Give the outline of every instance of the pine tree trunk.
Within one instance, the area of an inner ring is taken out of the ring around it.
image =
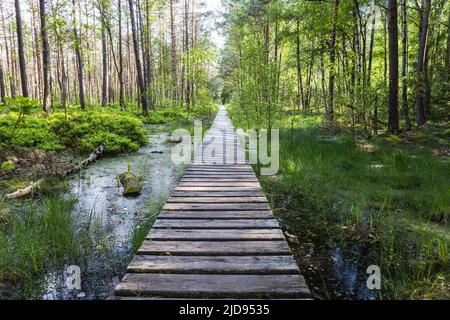
[[[43,64],[43,82],[44,86],[43,93],[43,110],[49,115],[51,110],[50,87],[50,52],[46,22],[47,14],[46,16],[45,0],[39,0],[40,16],[41,27],[42,49],[43,56],[42,60]]]
[[[336,56],[335,46],[336,40],[336,33],[338,12],[339,0],[334,0],[333,15],[333,24],[330,41],[329,45],[330,47],[330,61],[329,84],[329,101],[328,105],[325,110],[326,110],[325,115],[326,120],[330,121],[334,121],[334,96],[335,76],[336,68],[335,64]]]
[[[429,15],[431,7],[431,0],[422,0],[422,6],[420,14],[421,18],[420,24],[419,43],[418,63],[417,72],[417,80],[415,108],[416,112],[416,121],[417,125],[422,125],[426,123],[427,119],[426,113],[428,100],[427,94],[428,80],[428,50],[427,46],[428,42],[428,24]]]
[[[389,42],[389,87],[388,110],[388,133],[393,134],[398,134],[399,132],[398,98],[398,36],[397,13],[397,0],[389,0],[388,4],[389,16],[388,24]]]
[[[81,52],[81,39],[79,38],[76,23],[76,19],[75,8],[76,4],[75,0],[72,0],[73,8],[73,22],[74,44],[77,64],[78,82],[79,90],[78,95],[79,93],[79,102],[82,110],[86,109],[85,97],[84,86],[84,67],[83,58]]]
[[[118,43],[119,49],[119,75],[118,73],[119,81],[119,102],[121,110],[125,110],[124,86],[124,78],[123,73],[124,75],[123,56],[122,31],[122,4],[121,0],[119,0],[118,2],[118,6],[119,28],[119,36],[118,40],[119,44]]]
[[[171,57],[172,87],[172,96],[173,100],[177,101],[177,86],[178,82],[177,75],[177,61],[176,42],[175,23],[174,19],[174,15],[173,0],[170,0],[170,17],[171,39]]]
[[[143,114],[148,114],[148,105],[145,88],[141,62],[139,50],[139,47],[137,35],[137,30],[136,26],[133,1],[132,0],[128,0],[130,13],[131,24],[133,43],[135,59],[137,76],[137,82],[139,90],[139,95]]]
[[[106,39],[105,26],[104,17],[100,20],[102,20],[101,27],[101,31],[102,53],[102,94],[101,103],[102,107],[106,107],[108,99],[107,95],[108,81],[108,73],[107,68],[108,70],[107,55],[107,48]],[[102,14],[104,14],[105,8],[104,9],[104,4],[103,2],[99,5],[101,5]]]
[[[21,12],[19,0],[15,0],[16,23],[17,34],[18,42],[18,55],[20,71],[22,91],[22,95],[25,97],[29,97],[28,87],[28,83],[26,67],[24,48],[23,34],[22,23]]]
[[[4,74],[3,67],[0,60],[0,101],[1,103],[5,103],[6,94],[6,90],[4,80]]]
[[[410,131],[411,127],[411,121],[409,115],[408,99],[407,90],[407,39],[408,35],[407,14],[407,9],[406,0],[402,0],[402,49],[402,67],[401,71],[402,83],[402,114],[405,120],[405,129]]]

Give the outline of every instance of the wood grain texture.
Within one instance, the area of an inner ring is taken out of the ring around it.
[[[153,254],[158,255],[189,255],[194,256],[198,255],[209,256],[215,256],[222,255],[226,256],[265,255],[292,255],[289,247],[285,241],[159,241],[145,240],[140,249],[138,249],[137,254],[144,254],[149,255]]]
[[[177,229],[248,229],[262,229],[279,228],[278,222],[274,219],[239,219],[235,220],[227,219],[157,219],[152,228]]]
[[[195,257],[189,256],[164,256],[138,255],[133,258],[128,268],[128,272],[143,273],[171,273],[194,274],[298,274],[299,271],[294,259],[290,256],[199,256]]]
[[[164,210],[159,214],[158,218],[161,219],[272,219],[273,215],[271,211],[267,210],[229,211],[224,210],[206,211],[190,211],[186,210],[178,211],[174,211]]]
[[[301,275],[215,275],[208,274],[206,275],[182,274],[152,274],[130,273],[125,276],[123,280],[116,288],[116,294],[127,296],[149,296],[195,298],[195,297],[210,298],[309,298],[309,292],[304,279]]]
[[[208,229],[204,230],[192,229],[171,229],[167,230],[161,229],[152,229],[149,233],[147,237],[148,240],[159,240],[163,241],[172,240],[203,241],[232,241],[241,240],[245,241],[256,240],[268,241],[273,240],[285,240],[284,236],[280,229]]]

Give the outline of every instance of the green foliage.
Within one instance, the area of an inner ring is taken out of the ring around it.
[[[29,118],[22,120],[20,129],[11,140],[10,144],[26,147],[33,147],[45,150],[52,150],[59,151],[69,148],[81,153],[87,153],[92,151],[101,143],[105,143],[105,152],[110,154],[135,151],[147,142],[146,133],[142,127],[142,123],[134,117],[112,113],[92,112],[79,113],[73,112],[66,118],[64,114],[60,113],[55,113],[48,118],[29,117]],[[17,120],[13,114],[0,119],[0,139],[7,139]]]
[[[6,101],[6,105],[11,112],[16,112],[23,115],[29,114],[35,109],[38,107],[38,102],[35,100],[25,97],[19,96],[14,99],[9,97],[4,98]]]
[[[6,162],[1,163],[0,169],[3,171],[11,170],[14,169],[14,163],[13,163],[9,161],[4,161]]]
[[[12,297],[38,298],[44,284],[42,276],[49,267],[61,267],[66,263],[75,262],[80,253],[80,242],[75,233],[71,212],[73,201],[64,199],[60,197],[52,197],[41,200],[37,207],[26,208],[21,212],[9,216],[6,224],[6,228],[0,232],[0,281],[16,283],[15,289],[8,293]]]

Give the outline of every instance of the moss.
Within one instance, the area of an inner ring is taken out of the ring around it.
[[[128,171],[126,172],[121,174],[119,177],[121,183],[124,187],[123,194],[125,196],[136,196],[140,195],[142,188],[142,184],[140,183],[138,178],[132,173]]]

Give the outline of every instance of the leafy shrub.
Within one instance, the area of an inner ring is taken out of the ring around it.
[[[60,113],[56,113],[48,118],[26,118],[21,121],[20,128],[10,140],[7,140],[11,135],[17,119],[11,114],[0,120],[0,141],[7,141],[11,144],[27,147],[34,147],[48,151],[52,150],[59,151],[70,148],[83,153],[90,152],[103,142],[105,145],[105,152],[111,154],[115,153],[136,151],[141,146],[146,144],[147,140],[146,133],[142,126],[142,122],[135,118],[124,115],[110,114],[95,112],[85,112],[83,113],[71,113],[66,119],[64,114]]]

